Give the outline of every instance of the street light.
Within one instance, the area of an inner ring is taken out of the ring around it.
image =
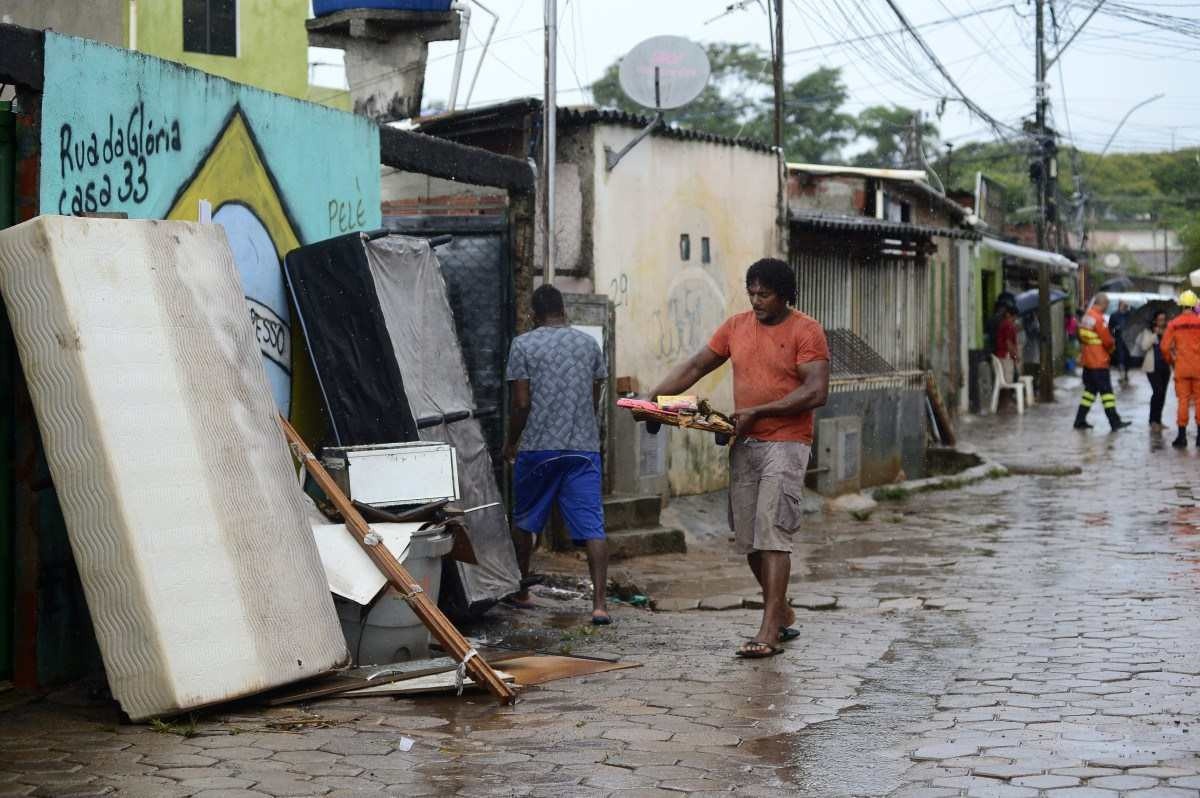
[[[1164,93],[1159,93],[1140,102],[1131,107],[1120,120],[1098,157],[1103,157],[1115,139],[1117,135],[1127,120],[1136,110],[1166,96]]]

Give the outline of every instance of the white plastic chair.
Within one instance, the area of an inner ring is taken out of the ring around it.
[[[1023,415],[1027,385],[1032,389],[1032,378],[1028,378],[1029,384],[1020,379],[1015,382],[1006,381],[1002,361],[994,354],[990,356],[993,370],[993,389],[991,401],[991,413],[996,414],[998,407],[1001,390],[1012,390],[1016,401],[1018,413]]]
[[[1034,384],[1036,379],[1032,376],[1020,376],[1019,380],[1025,388],[1025,401],[1026,405],[1032,405],[1036,404],[1036,394]]]

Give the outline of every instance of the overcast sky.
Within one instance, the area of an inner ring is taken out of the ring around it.
[[[1110,0],[1070,46],[1048,77],[1056,127],[1085,150],[1101,150],[1123,115],[1134,105],[1162,92],[1165,96],[1134,112],[1117,136],[1110,151],[1148,151],[1200,145],[1200,3],[1195,0]],[[786,74],[789,81],[821,66],[840,67],[850,96],[846,108],[853,113],[874,104],[897,104],[921,110],[939,122],[943,138],[957,144],[995,137],[987,123],[969,113],[909,35],[884,0],[784,0]],[[592,100],[587,87],[613,62],[644,38],[662,34],[682,35],[699,42],[747,42],[769,47],[769,28],[764,8],[756,2],[720,17],[732,0],[559,0],[559,104],[586,104]],[[1033,110],[1034,30],[1033,3],[1027,0],[896,0],[898,4],[967,96],[1000,122],[1016,124]],[[542,96],[543,0],[486,0],[485,5],[501,16],[492,46],[486,57],[471,103],[473,107],[519,96]],[[425,88],[426,100],[447,98],[456,44],[432,44]],[[1061,40],[1065,41],[1093,8],[1096,0],[1056,0]],[[477,10],[470,35],[460,106],[478,60],[490,18]],[[1192,25],[1166,22],[1169,29],[1151,27],[1113,15],[1125,10],[1188,17]],[[340,67],[312,67],[313,82],[334,86],[343,79]],[[338,53],[314,50],[313,61],[337,60]],[[938,121],[936,116],[942,96],[951,97]]]

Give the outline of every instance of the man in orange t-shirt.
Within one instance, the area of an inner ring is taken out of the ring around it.
[[[800,633],[789,627],[795,617],[787,602],[792,537],[801,524],[801,498],[813,437],[813,410],[825,404],[828,390],[829,354],[824,331],[817,321],[793,308],[796,296],[795,274],[786,262],[763,258],[747,270],[746,286],[752,309],[729,318],[717,330],[706,347],[671,372],[652,392],[651,397],[680,394],[728,360],[732,360],[736,434],[730,457],[729,515],[737,552],[745,554],[764,595],[763,619],[758,633],[738,650],[738,656],[755,659],[781,653],[778,643],[795,638]]]

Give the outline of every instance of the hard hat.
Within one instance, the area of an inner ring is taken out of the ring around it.
[[[1198,298],[1196,293],[1189,289],[1181,293],[1178,299],[1179,305],[1186,308],[1195,308],[1198,303]]]

